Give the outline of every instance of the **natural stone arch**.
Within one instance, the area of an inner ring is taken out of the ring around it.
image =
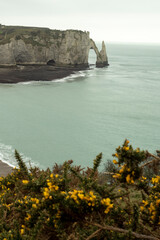
[[[94,49],[95,52],[97,57],[96,63],[96,67],[101,67],[108,66],[108,60],[106,52],[106,49],[104,41],[102,43],[102,48],[100,52],[99,51],[95,43],[91,38],[90,40],[90,44],[88,52],[88,57],[89,55],[89,51],[90,49]]]
[[[89,50],[88,57],[88,65],[91,66],[95,65],[97,60],[97,55],[94,49],[93,48],[92,46]]]

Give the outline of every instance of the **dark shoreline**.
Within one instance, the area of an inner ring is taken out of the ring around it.
[[[82,66],[57,66],[41,65],[33,66],[35,65],[25,66],[20,65],[18,66],[4,67],[0,67],[0,83],[12,84],[21,82],[36,81],[49,81],[63,78],[68,76],[78,71],[84,70],[88,69],[88,67]]]

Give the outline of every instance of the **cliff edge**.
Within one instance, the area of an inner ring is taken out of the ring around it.
[[[57,30],[53,30],[46,28],[25,27],[15,26],[8,26],[0,25],[0,66],[4,67],[22,65],[38,65],[63,66],[77,66],[88,67],[88,63],[89,49],[93,48],[97,56],[96,67],[103,67],[108,65],[108,60],[105,45],[102,41],[102,49],[103,50],[99,51],[95,43],[89,36],[89,32],[86,32],[74,30],[69,30],[63,31]]]

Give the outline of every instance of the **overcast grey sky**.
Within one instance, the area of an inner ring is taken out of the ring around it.
[[[95,40],[104,40],[108,42],[149,42],[160,43],[160,0],[0,0],[0,23],[6,25],[22,25],[27,26],[48,27],[52,29],[58,29],[62,30],[69,29],[76,29],[90,31],[90,36]]]

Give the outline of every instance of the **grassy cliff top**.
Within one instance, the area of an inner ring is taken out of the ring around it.
[[[75,30],[68,30],[64,31],[58,30],[52,30],[48,28],[33,27],[15,26],[9,26],[1,25],[0,23],[0,44],[2,44],[9,43],[12,38],[14,38],[18,40],[21,39],[25,40],[26,39],[33,39],[33,40],[37,37],[39,37],[43,39],[48,39],[51,37],[55,38],[53,39],[64,38],[67,31],[69,31],[77,33],[84,33],[83,31]]]

